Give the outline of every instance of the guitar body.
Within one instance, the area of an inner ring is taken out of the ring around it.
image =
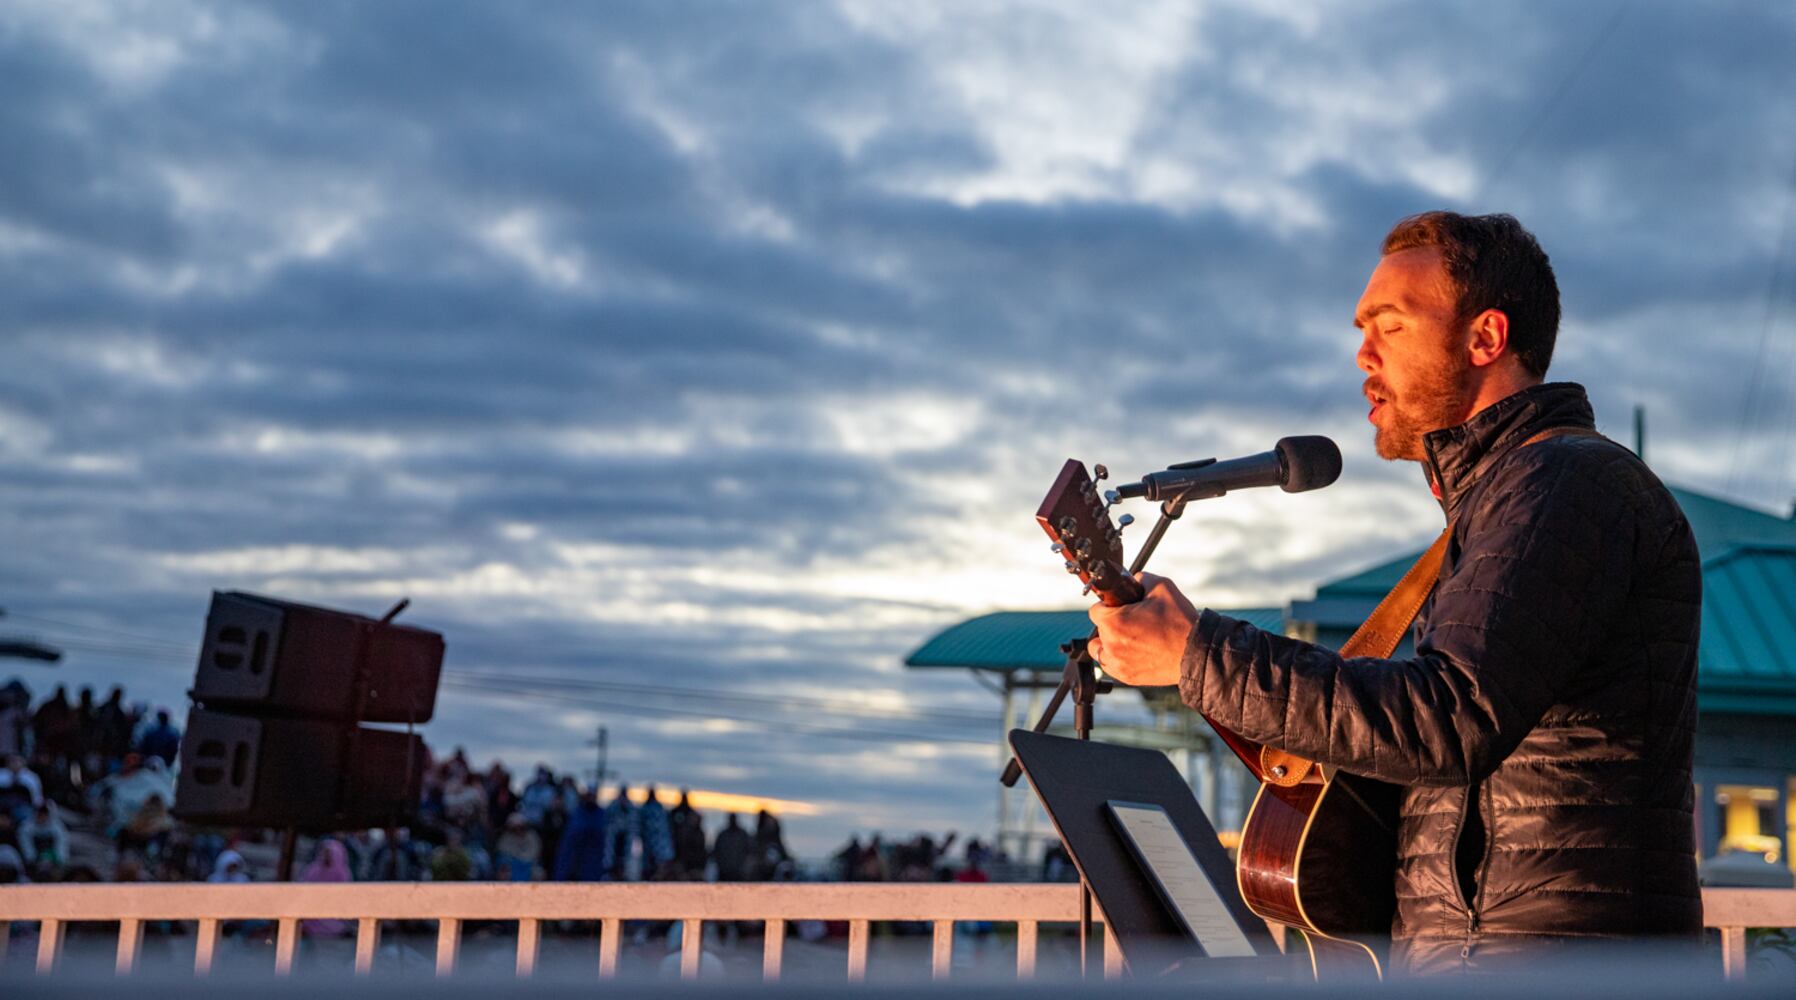
[[[1326,777],[1316,768],[1302,782],[1289,786],[1263,782],[1245,822],[1237,855],[1237,881],[1244,900],[1256,914],[1302,932],[1318,979],[1381,979],[1395,907],[1394,878],[1398,793],[1396,786],[1338,773]]]

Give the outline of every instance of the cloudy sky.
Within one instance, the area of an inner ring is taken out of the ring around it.
[[[1285,433],[1330,433],[1347,455],[1343,481],[1323,494],[1231,496],[1185,518],[1157,561],[1204,604],[1278,603],[1434,534],[1439,518],[1414,469],[1377,461],[1359,397],[1350,312],[1390,222],[1424,208],[1513,212],[1538,234],[1558,268],[1566,316],[1553,374],[1591,386],[1603,428],[1627,440],[1634,405],[1647,407],[1651,463],[1672,482],[1783,512],[1796,488],[1789,433],[1796,424],[1796,58],[1796,14],[1787,4],[1091,3],[244,3],[15,1],[0,8],[0,600],[0,633],[40,635],[69,650],[61,668],[16,665],[31,684],[124,682],[133,698],[181,706],[210,590],[244,589],[374,613],[410,595],[409,620],[446,633],[448,679],[429,738],[514,764],[584,765],[593,728],[606,724],[621,775],[804,801],[820,811],[788,825],[801,850],[817,855],[852,829],[990,831],[997,701],[962,675],[905,672],[901,658],[939,629],[980,611],[1077,605],[1030,515],[1069,454],[1132,474],[1190,458],[1261,451]]]

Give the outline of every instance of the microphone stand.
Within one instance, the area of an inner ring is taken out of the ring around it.
[[[1096,663],[1089,654],[1088,643],[1099,634],[1095,628],[1086,636],[1071,640],[1059,647],[1067,657],[1062,680],[1033,728],[1034,733],[1045,733],[1069,694],[1073,695],[1075,737],[1081,741],[1088,741],[1093,726],[1096,695],[1113,691],[1114,682],[1096,678]],[[1182,516],[1188,497],[1182,494],[1162,503],[1159,518],[1128,569],[1129,576],[1140,573],[1172,522]],[[1092,921],[1092,895],[1090,885],[1081,869],[1080,874],[1081,891],[1079,940],[1081,978],[1087,974],[1087,953]],[[1004,786],[1013,788],[1023,772],[1019,760],[1012,755],[1000,779]]]

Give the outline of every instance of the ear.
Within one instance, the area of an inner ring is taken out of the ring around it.
[[[1503,311],[1489,308],[1472,319],[1468,333],[1468,357],[1473,367],[1486,367],[1508,355],[1508,317]]]

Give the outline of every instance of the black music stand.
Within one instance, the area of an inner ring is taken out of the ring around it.
[[[1208,819],[1171,762],[1158,751],[1062,738],[1015,728],[1009,735],[1012,750],[1083,879],[1090,887],[1129,972],[1139,979],[1173,975],[1183,979],[1211,973],[1259,978],[1285,978],[1287,964],[1263,921],[1249,910],[1238,891],[1233,865]],[[1107,803],[1121,800],[1161,807],[1260,958],[1211,958],[1166,906],[1152,880],[1142,868],[1108,813]]]

